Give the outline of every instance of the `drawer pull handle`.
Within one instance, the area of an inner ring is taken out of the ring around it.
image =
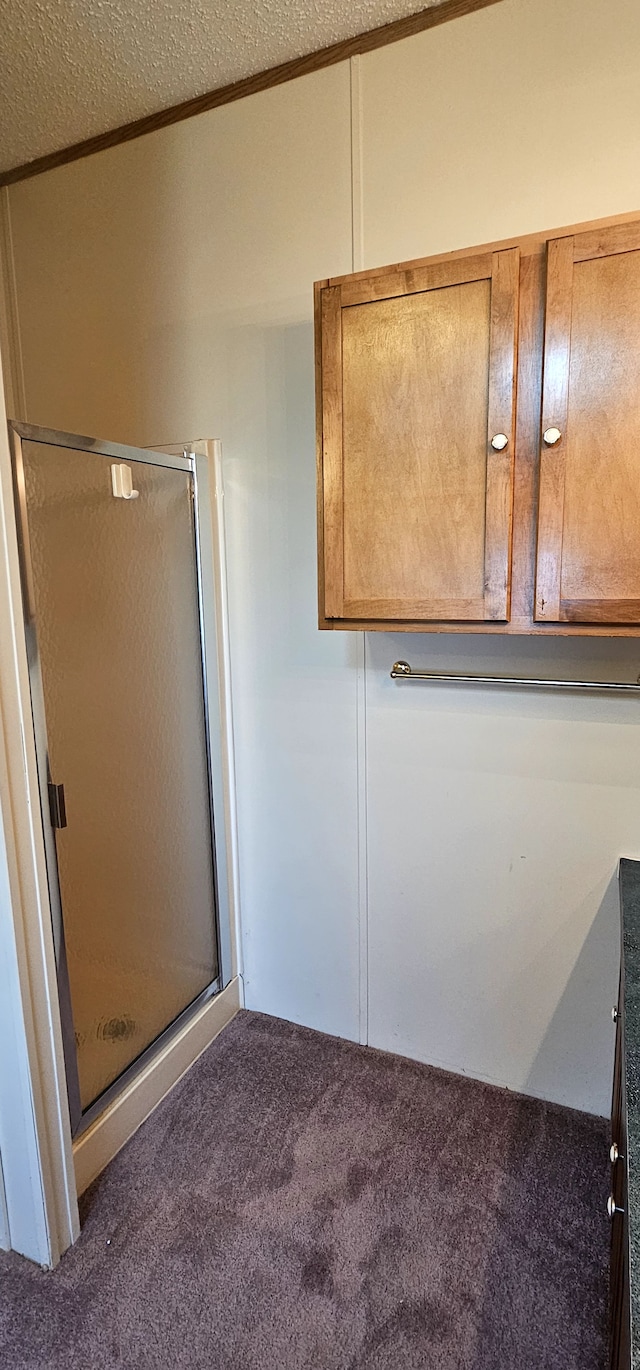
[[[610,1195],[607,1201],[607,1212],[611,1221],[616,1213],[624,1213],[623,1209],[616,1205],[613,1195]]]
[[[614,1024],[618,1021],[619,1013],[618,1007],[614,1006],[611,1011],[611,1017]]]
[[[498,433],[491,438],[491,447],[497,451],[503,451],[508,445],[508,438],[506,434],[502,433]]]

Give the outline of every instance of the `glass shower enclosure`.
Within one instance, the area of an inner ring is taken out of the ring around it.
[[[176,1021],[221,988],[203,607],[202,548],[198,532],[198,474],[195,456],[170,456],[16,424],[11,426],[28,660],[72,1129],[75,1133],[91,1120]]]

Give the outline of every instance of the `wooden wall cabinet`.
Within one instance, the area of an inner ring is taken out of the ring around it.
[[[380,630],[640,634],[640,219],[624,215],[615,221],[549,233],[316,283],[316,315],[320,627]]]

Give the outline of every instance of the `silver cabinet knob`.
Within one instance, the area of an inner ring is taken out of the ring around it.
[[[619,1014],[618,1006],[614,1006],[611,1011],[611,1016],[613,1023],[617,1023]]]
[[[610,1219],[612,1219],[616,1213],[622,1213],[625,1211],[616,1205],[613,1195],[610,1195],[607,1201],[607,1212]]]
[[[492,437],[491,442],[492,448],[497,451],[502,451],[507,447],[509,439],[507,435],[503,433],[498,433]]]
[[[552,446],[557,444],[560,440],[562,435],[559,429],[554,427],[551,427],[543,432],[543,440],[547,446]]]
[[[613,1142],[609,1150],[610,1160],[613,1165],[618,1161],[619,1157],[619,1151],[617,1143]]]

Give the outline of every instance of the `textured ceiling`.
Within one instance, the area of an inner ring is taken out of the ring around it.
[[[0,167],[2,171],[257,72],[441,2],[437,0],[79,0],[77,0],[0,0]]]

